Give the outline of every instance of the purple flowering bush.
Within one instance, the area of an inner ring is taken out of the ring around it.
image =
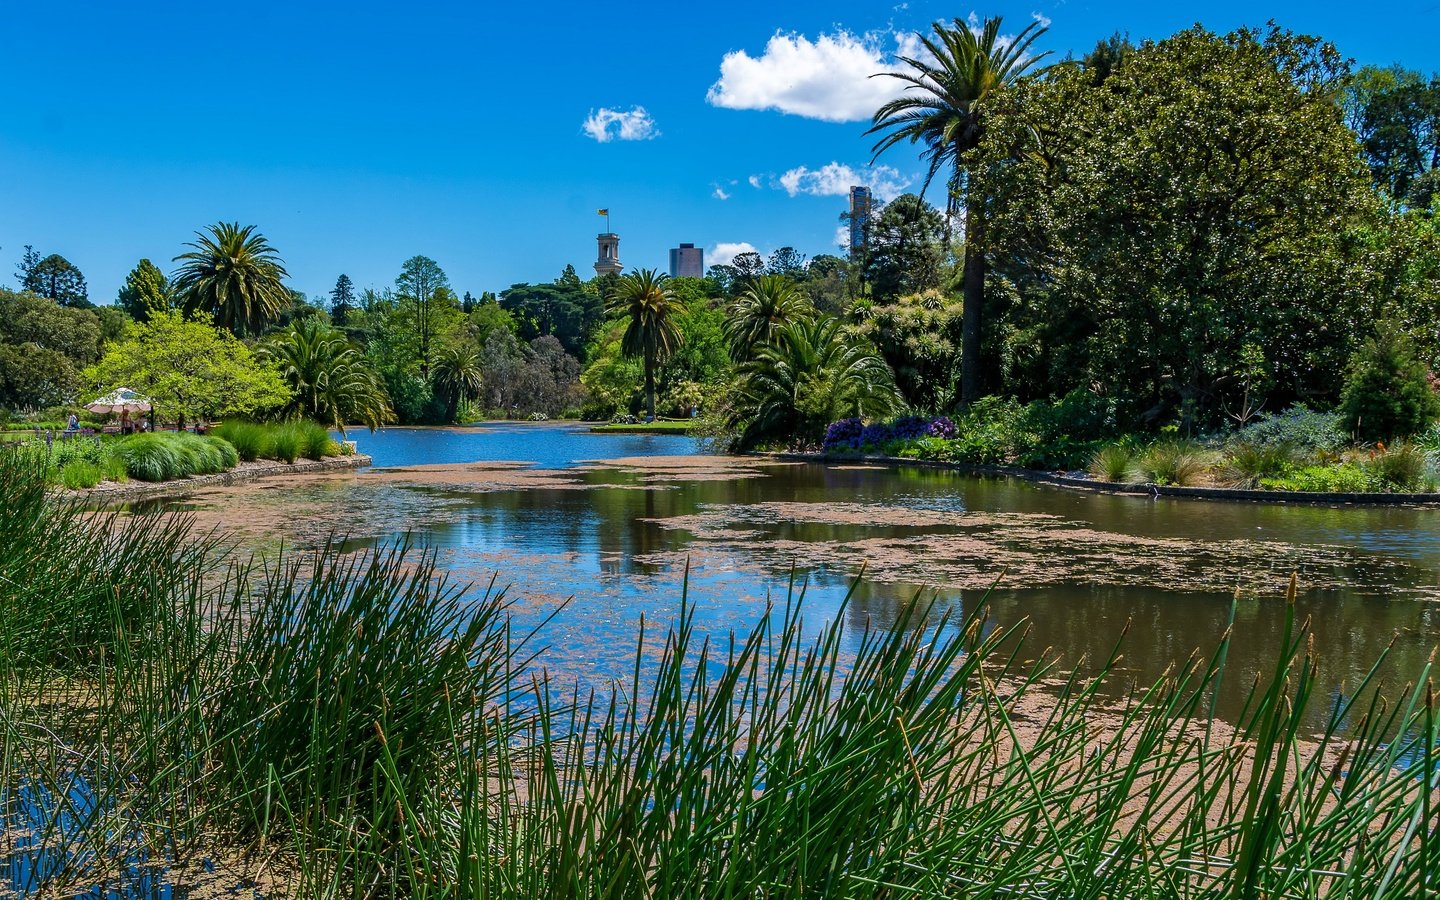
[[[906,416],[889,423],[879,422],[865,424],[860,418],[848,418],[829,424],[822,443],[824,452],[837,454],[880,451],[892,452],[921,439],[954,439],[957,434],[956,425],[947,417]]]

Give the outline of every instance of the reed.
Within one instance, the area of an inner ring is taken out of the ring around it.
[[[468,593],[438,576],[434,556],[403,544],[353,555],[333,543],[309,554],[245,559],[172,517],[95,518],[45,495],[37,459],[0,450],[0,611],[0,657],[0,803],[9,871],[28,873],[20,894],[54,896],[161,876],[179,862],[256,854],[284,876],[264,889],[266,897],[1133,897],[1428,897],[1439,889],[1435,702],[1430,664],[1387,701],[1368,675],[1339,695],[1320,683],[1292,586],[1273,667],[1252,680],[1243,714],[1233,724],[1216,721],[1213,707],[1227,673],[1228,638],[1118,703],[1101,699],[1121,650],[1083,670],[1063,668],[1027,647],[1024,624],[996,627],[981,604],[958,617],[918,595],[891,625],[850,627],[843,612],[817,627],[804,620],[803,588],[747,631],[722,640],[700,636],[688,605],[657,633],[642,621],[631,672],[617,684],[585,691],[550,681],[534,657],[536,635],[512,635],[503,592]],[[1315,703],[1330,704],[1327,725],[1315,734],[1303,724]]]

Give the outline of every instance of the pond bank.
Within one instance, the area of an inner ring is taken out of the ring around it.
[[[78,497],[103,505],[110,505],[166,497],[180,496],[206,488],[229,486],[268,477],[329,472],[367,467],[372,464],[372,458],[364,453],[316,460],[301,460],[291,463],[263,460],[241,463],[231,471],[164,482],[105,482],[88,489],[73,491],[62,491],[63,495]]]
[[[1440,493],[1311,492],[1110,482],[1012,466],[959,463],[879,455],[836,456],[818,453],[779,452],[751,454],[778,459],[827,464],[855,463],[871,465],[924,467],[946,469],[973,475],[994,475],[1100,493],[1271,503],[1385,505],[1398,506],[1417,505],[1440,506]]]

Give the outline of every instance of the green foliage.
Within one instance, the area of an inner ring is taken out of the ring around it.
[[[751,358],[756,348],[768,343],[779,330],[789,323],[813,318],[814,310],[793,279],[784,275],[765,274],[749,282],[732,305],[724,324],[725,335],[730,345],[731,358],[740,363]]]
[[[148,322],[137,323],[126,341],[111,348],[97,364],[86,371],[85,378],[99,394],[119,386],[130,387],[153,401],[156,416],[187,421],[252,413],[284,406],[293,395],[273,363],[260,359],[234,336],[211,326],[206,319],[187,320],[177,311],[153,311]]]
[[[1375,483],[1370,473],[1357,463],[1349,462],[1337,465],[1310,465],[1293,469],[1283,476],[1260,479],[1259,486],[1263,489],[1308,492],[1343,493],[1365,493],[1375,490]]]
[[[456,342],[442,349],[437,356],[433,372],[433,384],[435,395],[443,398],[446,405],[444,421],[448,424],[456,422],[461,405],[479,396],[484,386],[484,373],[482,369],[480,351],[470,342]]]
[[[625,329],[620,339],[620,348],[625,356],[639,358],[642,363],[647,413],[652,419],[655,415],[657,373],[678,347],[682,339],[674,320],[679,308],[668,288],[668,276],[651,269],[634,271],[618,280],[609,298],[609,314],[624,319]]]
[[[732,424],[739,428],[742,447],[753,447],[764,441],[818,443],[828,423],[850,417],[877,419],[888,417],[901,409],[903,402],[887,366],[872,349],[846,334],[841,320],[821,317],[812,322],[798,321],[789,323],[778,332],[773,343],[761,346],[751,361],[738,368]]]
[[[101,332],[94,311],[64,308],[47,299],[32,293],[16,293],[0,288],[0,344],[30,344],[63,354],[82,366],[94,362],[100,355]]]
[[[1355,235],[1377,212],[1377,202],[1334,101],[1346,75],[1344,61],[1330,45],[1275,29],[1218,36],[1197,27],[1126,52],[1100,86],[1082,67],[1056,67],[1043,79],[1020,84],[987,104],[987,138],[976,150],[971,189],[988,197],[986,245],[1005,249],[993,257],[1000,278],[990,279],[995,343],[1008,380],[1027,393],[1058,394],[1091,386],[1119,401],[1126,426],[1150,428],[1176,415],[1190,426],[1218,425],[1250,399],[1280,406],[1302,397],[1337,397],[1344,365],[1368,320],[1391,294]]]
[[[1410,341],[1394,327],[1382,326],[1374,337],[1367,341],[1352,359],[1340,408],[1346,430],[1361,440],[1388,440],[1413,436],[1427,429],[1440,414],[1440,399],[1429,385],[1428,368],[1416,359]]]
[[[1136,462],[1136,469],[1145,481],[1160,485],[1192,485],[1211,468],[1214,461],[1211,452],[1196,444],[1172,438],[1158,441],[1143,451]]]
[[[88,291],[84,277],[80,270],[59,254],[52,254],[29,266],[22,280],[22,288],[53,301],[62,307],[89,308],[93,306],[88,299]]]
[[[545,335],[554,336],[570,354],[579,357],[605,316],[605,300],[598,294],[585,288],[572,267],[568,267],[555,282],[544,284],[515,284],[500,294],[498,307],[510,314],[517,337],[526,343]]]
[[[116,443],[114,453],[124,462],[127,475],[140,481],[159,482],[224,471],[236,465],[239,457],[235,450],[218,437],[197,435],[186,432],[152,432],[129,436]]]
[[[308,447],[307,435],[304,430],[295,423],[286,422],[276,426],[270,432],[270,444],[273,454],[273,458],[286,463],[294,463]]]
[[[1138,454],[1135,447],[1127,442],[1105,445],[1092,456],[1088,470],[1092,476],[1109,482],[1124,483],[1134,481],[1138,475],[1136,463]]]
[[[326,457],[338,455],[338,446],[330,436],[329,430],[324,426],[313,421],[300,421],[292,424],[300,436],[300,455],[310,460],[320,460]]]
[[[1329,452],[1338,450],[1348,442],[1342,418],[1339,413],[1314,411],[1300,403],[1282,412],[1265,416],[1239,430],[1236,436],[1237,442],[1255,447],[1288,447],[1299,453]]]
[[[202,313],[210,317],[217,326],[238,334],[257,334],[292,303],[292,296],[282,283],[288,275],[276,251],[254,227],[222,222],[196,233],[197,240],[186,244],[191,250],[174,258],[183,265],[174,273],[172,287],[175,295],[188,314]]]
[[[68,489],[75,490],[93,487],[103,479],[104,473],[100,467],[93,463],[85,460],[73,460],[60,468],[59,475],[61,484]]]
[[[136,321],[146,321],[152,310],[168,310],[174,306],[174,294],[169,281],[162,271],[147,258],[142,258],[136,266],[128,275],[118,294],[117,305]]]
[[[1296,464],[1298,456],[1293,446],[1286,443],[1251,443],[1241,441],[1228,447],[1219,468],[1219,479],[1228,486],[1251,489],[1257,487],[1264,479],[1283,477]]]
[[[1363,466],[1380,490],[1403,492],[1417,492],[1429,486],[1433,491],[1434,476],[1426,453],[1415,445],[1407,443],[1375,451],[1364,461]]]
[[[273,363],[292,392],[289,402],[277,409],[277,416],[300,417],[321,421],[343,433],[346,425],[359,424],[374,430],[392,419],[394,415],[383,382],[364,357],[341,332],[317,318],[307,318],[296,322],[261,349],[260,357]]]
[[[271,439],[272,427],[236,419],[232,419],[225,422],[214,430],[214,435],[226,441],[236,450],[240,459],[248,462],[264,458],[273,458],[274,449]]]
[[[948,409],[957,398],[955,389],[959,372],[962,314],[963,306],[957,297],[949,297],[937,288],[920,293],[901,296],[891,302],[873,304],[854,332],[872,341],[895,373],[896,382],[911,407],[924,410]]]

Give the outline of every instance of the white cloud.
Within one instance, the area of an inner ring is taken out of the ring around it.
[[[747,179],[752,188],[761,189],[763,185],[760,175],[752,175]]]
[[[850,245],[850,231],[848,225],[841,225],[837,227],[834,238],[834,242],[837,247],[848,252]]]
[[[724,189],[721,185],[715,184],[713,188],[712,196],[716,199],[724,201],[730,199],[731,194]]]
[[[1031,15],[1034,20],[1043,28],[1047,29],[1052,25],[1052,20],[1047,16],[1038,12],[1032,12]]]
[[[802,165],[791,169],[779,176],[774,183],[792,197],[802,194],[817,196],[847,196],[851,186],[862,185],[869,186],[873,195],[884,203],[901,194],[913,181],[890,166],[883,165],[859,169],[837,162],[831,162],[815,170]]]
[[[899,95],[905,84],[897,79],[869,76],[905,67],[893,59],[895,54],[915,56],[919,43],[913,34],[868,33],[859,35],[841,29],[832,34],[823,34],[812,41],[807,36],[777,31],[768,41],[762,54],[753,57],[743,49],[726,53],[720,64],[720,79],[707,91],[707,101],[717,107],[751,110],[772,110],[832,122],[867,121],[880,106]]]
[[[583,132],[598,142],[604,143],[613,140],[632,141],[649,140],[660,136],[660,132],[654,120],[644,107],[638,105],[627,111],[602,107],[598,110],[592,110],[582,126]]]
[[[755,246],[747,242],[727,243],[723,242],[710,249],[706,255],[712,265],[730,265],[736,256],[742,253],[753,252],[758,252]]]

